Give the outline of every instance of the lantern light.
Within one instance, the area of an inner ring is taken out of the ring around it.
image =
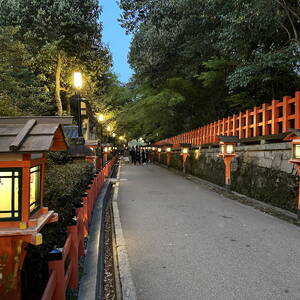
[[[74,85],[75,89],[81,89],[83,84],[82,79],[82,74],[79,72],[74,72]]]
[[[234,150],[234,146],[231,144],[227,144],[226,147],[226,153],[231,154],[233,154]]]
[[[152,151],[155,151],[156,148],[154,147],[152,147]]]
[[[293,147],[294,158],[299,159],[300,159],[300,144],[294,144]]]
[[[160,152],[163,150],[160,148],[158,148],[157,151]]]
[[[108,152],[108,147],[104,147],[104,152]]]
[[[170,153],[172,149],[170,148],[172,147],[169,147],[165,150]]]
[[[114,133],[112,133],[112,137],[116,137],[116,134]]]
[[[189,149],[185,147],[183,148],[182,149],[182,153],[184,154],[188,154],[189,150]]]

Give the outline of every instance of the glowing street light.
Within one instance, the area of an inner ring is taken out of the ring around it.
[[[100,113],[98,118],[100,122],[103,122],[104,120],[104,115],[101,113]]]
[[[74,86],[76,90],[77,109],[78,111],[78,136],[79,138],[83,136],[82,131],[82,127],[81,110],[81,103],[80,90],[82,87],[83,83],[82,78],[82,74],[79,72],[74,72]]]
[[[81,89],[83,85],[82,74],[79,72],[74,72],[74,86],[76,90],[77,88],[77,90]]]

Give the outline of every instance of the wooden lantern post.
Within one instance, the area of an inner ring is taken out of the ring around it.
[[[170,163],[170,162],[172,151],[172,144],[166,144],[165,147],[166,147],[165,151],[166,149],[167,163],[167,165],[169,169]]]
[[[299,176],[300,174],[300,130],[296,129],[289,129],[289,134],[283,139],[291,142],[292,157],[289,161],[289,163],[292,163],[296,165],[298,173]],[[299,222],[300,220],[300,184],[299,182],[298,193],[298,197],[297,212],[297,216]]]
[[[237,156],[236,153],[236,147],[238,140],[238,138],[234,136],[219,136],[220,153],[219,153],[218,157],[220,157],[223,159],[225,166],[225,178],[226,188],[229,192],[230,191],[231,179],[231,162],[233,158]]]
[[[161,157],[162,149],[163,148],[159,147],[158,146],[157,151],[158,162],[160,162]]]
[[[191,144],[183,143],[180,144],[181,149],[181,153],[183,166],[183,172],[186,173],[186,162],[187,158],[189,155],[189,150],[191,146]]]
[[[112,151],[112,147],[111,144],[107,144],[103,146],[103,166],[105,166],[105,165],[108,160],[108,154]]]
[[[29,244],[38,245],[42,244],[43,240],[40,231],[44,225],[58,220],[58,215],[53,211],[49,211],[43,204],[46,152],[53,151],[67,150],[67,145],[65,141],[61,125],[55,123],[55,118],[38,118],[34,119],[26,118],[0,118],[0,300],[17,300],[21,299],[21,289],[20,274],[26,253],[25,247]],[[48,120],[51,124],[44,123]]]
[[[149,153],[150,158],[150,162],[153,163],[154,161],[154,155],[156,148],[157,147],[152,147],[150,151],[150,155]]]

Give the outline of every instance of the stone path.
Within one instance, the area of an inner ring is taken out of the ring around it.
[[[209,299],[218,299],[222,300],[237,299],[261,300],[268,299],[300,299],[300,228],[224,197],[208,189],[204,186],[189,181],[157,166],[139,166],[125,165],[121,171],[121,180],[119,192],[119,209],[133,277],[138,298],[142,300]]]

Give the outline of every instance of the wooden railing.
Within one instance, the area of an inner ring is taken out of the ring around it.
[[[239,139],[276,134],[287,132],[289,128],[300,129],[300,91],[297,91],[294,98],[287,96],[286,95],[280,103],[278,100],[272,100],[272,104],[263,104],[259,107],[255,107],[251,110],[249,109],[244,112],[230,116],[190,131],[155,143],[155,145],[171,144],[176,145],[182,143],[186,143],[194,145],[203,145],[217,142],[220,135],[231,136],[237,136]]]
[[[109,161],[101,171],[97,172],[82,198],[82,207],[76,208],[76,216],[73,220],[73,224],[67,227],[68,235],[63,248],[57,248],[49,253],[49,263],[48,261],[49,279],[47,285],[42,296],[42,300],[64,300],[67,288],[77,288],[79,283],[78,266],[78,258],[84,255],[84,239],[88,234],[88,226],[91,220],[93,208],[96,201],[107,176],[108,176],[116,160],[115,156],[111,161]]]

